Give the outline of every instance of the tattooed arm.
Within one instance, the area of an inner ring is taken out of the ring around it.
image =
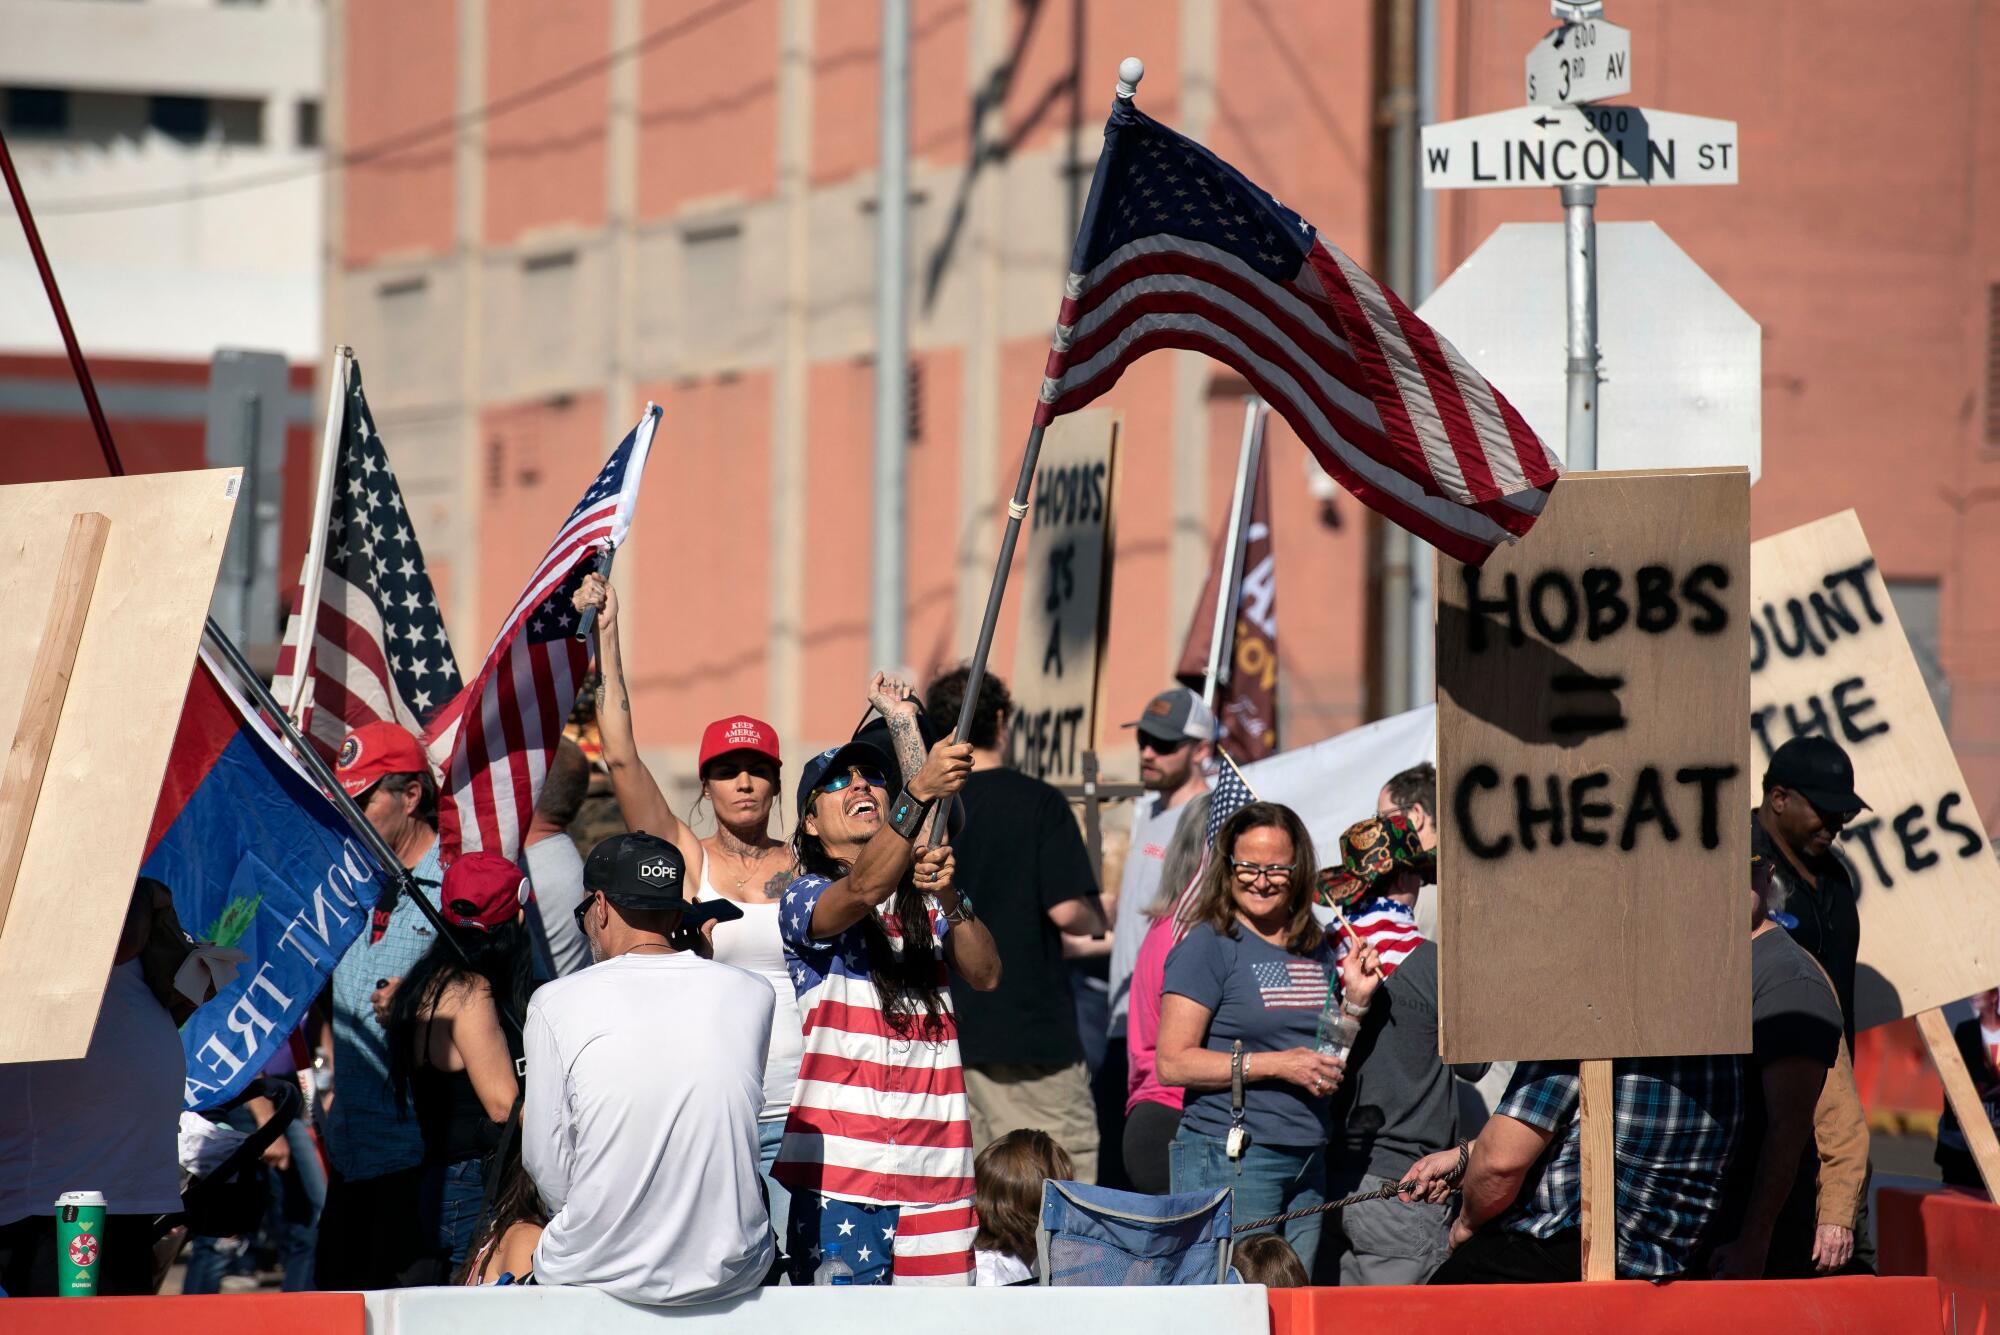
[[[690,884],[700,884],[705,850],[691,829],[676,816],[656,780],[639,756],[623,669],[616,593],[602,574],[588,574],[574,597],[577,609],[600,608],[596,628],[601,681],[595,701],[605,764],[627,829],[647,832],[674,843],[683,855]]]
[[[907,786],[924,764],[927,752],[917,721],[918,705],[908,682],[879,671],[870,682],[868,703],[885,717],[903,785]],[[932,839],[937,817],[935,811],[918,831],[917,840],[920,844]]]

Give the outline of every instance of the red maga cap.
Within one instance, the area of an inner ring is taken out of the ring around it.
[[[515,863],[496,853],[482,851],[461,855],[445,871],[440,898],[443,914],[455,925],[489,933],[512,919],[533,897],[529,880]]]
[[[733,751],[747,751],[767,758],[776,766],[782,766],[777,733],[769,724],[747,715],[735,715],[712,722],[704,731],[700,747],[697,771],[698,775],[715,758]]]

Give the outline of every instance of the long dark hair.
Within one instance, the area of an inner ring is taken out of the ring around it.
[[[450,1282],[459,1286],[469,1284],[476,1269],[490,1262],[492,1254],[509,1229],[518,1222],[547,1227],[549,1215],[533,1180],[524,1168],[520,1155],[519,1136],[509,1136],[504,1161],[491,1166],[496,1173],[497,1187],[492,1193],[481,1221],[478,1237]]]
[[[440,936],[402,979],[392,996],[387,1029],[392,1084],[399,1104],[407,1106],[410,1081],[420,1063],[415,1052],[419,1026],[430,1021],[447,989],[476,977],[486,980],[512,1047],[518,1038],[507,1017],[520,1020],[534,985],[529,933],[523,921],[512,921],[490,932],[446,926],[450,939]],[[455,939],[470,961],[462,962],[451,944]]]
[[[892,899],[904,949],[897,951],[875,912],[866,913],[859,924],[868,947],[870,970],[882,1010],[893,1032],[909,1038],[914,1025],[925,1037],[942,1030],[945,989],[940,970],[929,949],[935,934],[926,898],[906,872]],[[829,855],[818,837],[805,831],[803,813],[792,842],[800,868],[806,872],[836,879],[846,876],[850,868]],[[814,792],[802,810],[809,814],[821,794]],[[924,1012],[921,1022],[916,1018],[919,1007]]]

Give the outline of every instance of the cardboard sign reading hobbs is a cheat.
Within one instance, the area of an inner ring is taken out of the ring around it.
[[[1441,922],[1440,1039],[1445,1060],[1582,1059],[1745,1051],[1749,1048],[1748,789],[1733,710],[1748,703],[1748,472],[1740,468],[1566,475],[1529,536],[1494,553],[1482,569],[1440,559],[1437,637]]]
[[[1772,751],[1797,734],[1819,733],[1838,741],[1854,761],[1857,793],[1873,808],[1848,825],[1836,846],[1860,892],[1861,940],[1855,1002],[1857,1026],[1864,1028],[1928,1010],[2000,983],[2000,869],[1857,516],[1846,511],[1755,543],[1752,548],[1751,741],[1749,775],[1758,788]]]
[[[1011,733],[1014,765],[1028,773],[1057,783],[1081,780],[1083,752],[1096,749],[1111,580],[1114,507],[1121,417],[1110,410],[1093,410],[1063,416],[1046,430],[1032,493],[1014,672],[1009,685],[1016,707]]]

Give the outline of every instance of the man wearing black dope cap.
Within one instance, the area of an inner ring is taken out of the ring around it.
[[[737,910],[727,901],[689,902],[682,854],[668,841],[642,832],[610,838],[594,847],[583,868],[586,898],[576,912],[596,963],[543,986],[530,1003],[524,1030],[527,1069],[522,1136],[522,1161],[552,1215],[533,1256],[536,1283],[594,1286],[632,1303],[679,1304],[727,1299],[759,1285],[774,1256],[759,1174],[758,1114],[775,997],[764,979],[702,957],[701,924]]]
[[[1854,1035],[1854,998],[1859,925],[1855,885],[1845,865],[1831,853],[1833,842],[1844,826],[1868,806],[1855,791],[1854,767],[1844,749],[1827,737],[1814,735],[1791,738],[1773,753],[1763,779],[1763,800],[1753,814],[1752,851],[1771,861],[1785,898],[1773,916],[1825,968],[1839,1001],[1847,1040],[1851,1048]]]

